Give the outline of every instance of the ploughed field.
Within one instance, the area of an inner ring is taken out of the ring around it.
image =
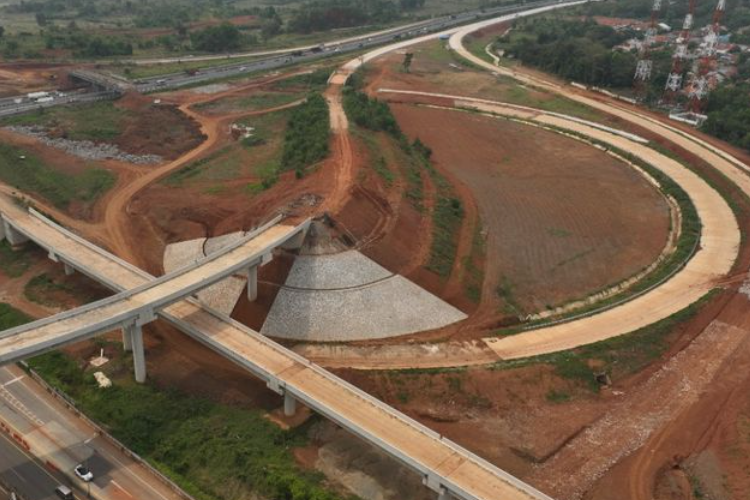
[[[656,260],[666,245],[670,224],[669,208],[663,196],[631,167],[590,146],[551,132],[498,119],[458,111],[394,104],[392,108],[401,126],[410,138],[418,137],[432,148],[436,165],[464,183],[477,201],[487,240],[487,252],[483,301],[488,301],[507,314],[527,314],[582,298],[634,275]]]

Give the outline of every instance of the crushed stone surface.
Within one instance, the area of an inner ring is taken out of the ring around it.
[[[86,160],[102,160],[109,159],[134,164],[154,164],[162,162],[163,158],[157,155],[137,155],[124,152],[115,145],[106,143],[97,143],[86,140],[74,140],[49,137],[47,128],[35,126],[7,126],[6,129],[16,133],[32,137],[49,146]]]
[[[244,236],[243,232],[238,232],[214,238],[201,238],[174,243],[167,245],[164,252],[163,265],[165,273],[173,272],[188,265],[206,256],[221,250]],[[214,309],[227,315],[231,314],[246,286],[246,279],[235,276],[231,276],[219,282],[198,292],[197,297],[205,304]]]
[[[306,341],[349,341],[393,337],[442,327],[466,319],[464,313],[403,277],[391,273],[358,252],[353,251],[334,255],[312,256],[297,259],[290,273],[296,288],[283,287],[278,294],[261,331],[264,335]],[[346,284],[347,288],[331,287]]]

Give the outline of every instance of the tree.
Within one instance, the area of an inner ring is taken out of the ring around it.
[[[400,0],[400,6],[402,10],[414,10],[422,8],[425,4],[425,0]]]
[[[192,34],[191,39],[195,49],[211,52],[219,52],[235,50],[241,47],[241,33],[237,27],[225,22],[218,26],[213,26]]]
[[[43,27],[47,25],[48,23],[48,19],[46,15],[42,12],[38,12],[35,14],[36,22],[38,26]]]
[[[2,38],[4,34],[5,30],[3,26],[0,26],[0,38]]]
[[[413,53],[409,52],[407,52],[404,57],[403,63],[402,64],[404,69],[406,73],[409,73],[412,62],[414,55]]]
[[[280,33],[282,25],[281,19],[277,17],[273,17],[264,20],[261,27],[261,32],[263,39],[268,39]]]

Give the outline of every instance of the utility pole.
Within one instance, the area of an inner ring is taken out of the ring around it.
[[[689,8],[685,18],[681,32],[677,40],[677,44],[673,59],[672,68],[667,79],[665,90],[665,100],[670,103],[674,102],[676,95],[682,88],[685,65],[688,55],[688,46],[693,25],[696,4],[696,0],[689,0]]]
[[[647,82],[651,79],[653,68],[653,61],[651,58],[650,50],[654,43],[658,29],[658,19],[662,8],[663,0],[654,0],[651,13],[650,25],[645,33],[644,39],[640,47],[634,80],[636,91],[642,99],[647,87]]]

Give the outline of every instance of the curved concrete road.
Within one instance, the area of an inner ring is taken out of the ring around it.
[[[511,359],[552,353],[628,333],[662,320],[695,302],[712,288],[711,276],[718,277],[730,271],[734,260],[727,260],[728,252],[737,255],[741,238],[734,214],[728,217],[724,210],[716,211],[717,207],[707,205],[700,194],[687,190],[695,204],[705,207],[698,211],[703,224],[702,248],[688,266],[702,274],[691,276],[683,271],[659,288],[620,307],[574,322],[541,329],[502,339],[487,339],[488,345],[504,359]],[[588,97],[571,88],[519,73],[511,69],[494,66],[469,52],[462,43],[468,34],[501,21],[496,19],[482,22],[456,31],[450,39],[450,47],[464,58],[498,75],[509,76],[528,85],[535,86],[620,118],[659,135],[699,157],[715,168],[750,195],[750,178],[746,174],[750,169],[737,159],[702,140],[636,111]],[[701,259],[702,266],[693,265],[710,244],[724,247],[724,256],[716,261]],[[547,116],[538,122],[559,127],[559,118]],[[647,161],[677,179],[665,169],[663,160],[653,158]]]

